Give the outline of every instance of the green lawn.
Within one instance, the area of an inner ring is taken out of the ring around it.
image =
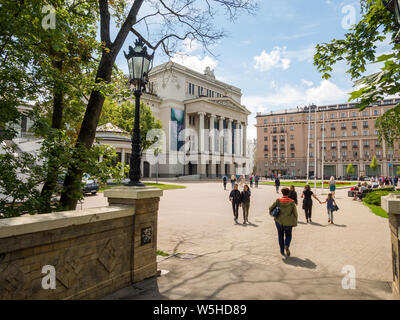
[[[159,188],[163,190],[178,189],[186,188],[186,186],[176,185],[167,184],[163,184],[159,183],[160,184],[152,183],[148,183],[144,182],[145,185],[148,186],[155,187]],[[117,184],[115,185],[106,185],[99,188],[99,192],[105,192],[103,191],[113,187],[122,186],[122,184]]]
[[[289,186],[291,185],[303,187],[307,184],[304,182],[293,182],[281,181],[281,186]],[[352,182],[354,183],[336,184],[337,189],[339,187],[345,187],[350,186],[357,185],[357,182]],[[269,185],[274,185],[274,182],[260,182],[260,184]],[[329,183],[324,183],[324,188],[329,188]],[[309,183],[312,188],[314,187],[314,183],[313,181],[309,181],[311,182]],[[317,182],[317,187],[321,188],[321,182]]]
[[[362,203],[369,208],[370,208],[371,211],[378,216],[385,218],[388,218],[388,215],[386,211],[384,210],[379,206],[372,205],[365,202]]]

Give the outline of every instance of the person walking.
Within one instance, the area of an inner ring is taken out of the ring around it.
[[[298,202],[297,197],[297,191],[296,193],[294,185],[291,185],[289,189],[289,193],[288,197],[294,201],[297,207]]]
[[[232,174],[231,179],[232,191],[234,188],[234,186],[236,182],[236,177],[237,176],[233,175]]]
[[[253,175],[251,175],[249,179],[250,181],[250,187],[253,188],[253,178],[254,180]]]
[[[332,193],[329,193],[327,199],[323,202],[321,203],[325,203],[327,204],[328,222],[329,223],[334,224],[333,219],[333,213],[337,205],[332,195]]]
[[[256,174],[254,178],[255,182],[255,187],[258,188],[259,180],[260,177]]]
[[[290,247],[292,236],[292,231],[293,227],[297,226],[298,215],[296,206],[294,201],[288,197],[289,193],[290,192],[288,188],[281,188],[282,198],[278,199],[270,206],[269,211],[271,213],[277,205],[281,208],[278,217],[274,218],[278,234],[278,239],[280,250],[281,255],[286,256],[284,255],[291,256]]]
[[[307,223],[311,223],[312,222],[311,218],[312,214],[312,206],[313,204],[312,197],[316,199],[320,204],[321,202],[314,194],[311,190],[311,189],[310,185],[306,185],[303,192],[301,197],[304,198],[303,201],[303,208],[305,212],[305,215]]]
[[[226,176],[223,176],[223,182],[224,190],[226,190],[226,187],[228,179]]]
[[[278,176],[277,176],[275,180],[276,193],[277,193],[279,194],[280,180]]]
[[[241,193],[241,204],[240,204],[243,210],[243,224],[244,224],[248,223],[248,219],[250,203],[251,192],[248,185],[246,184],[245,183],[243,191]]]
[[[239,176],[239,183],[241,188],[243,188],[245,182],[245,178],[244,175],[240,175],[242,176]]]
[[[329,189],[332,194],[333,197],[335,194],[336,184],[335,179],[332,175],[329,182]]]
[[[229,199],[229,200],[232,204],[232,206],[234,218],[235,224],[236,222],[237,224],[239,207],[241,203],[241,194],[239,190],[238,189],[238,185],[236,182],[234,185],[234,189],[230,192]]]

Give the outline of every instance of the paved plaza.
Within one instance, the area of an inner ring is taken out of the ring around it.
[[[267,213],[267,207],[278,197],[273,186],[262,185],[257,189],[252,189],[249,225],[234,224],[231,205],[228,199],[230,185],[225,192],[221,183],[186,183],[187,189],[166,190],[160,202],[158,226],[158,249],[170,254],[167,258],[159,257],[159,268],[163,271],[160,277],[146,280],[131,287],[123,289],[105,298],[112,299],[391,299],[391,282],[392,272],[389,228],[387,219],[376,216],[360,203],[347,197],[347,189],[337,190],[337,200],[340,210],[335,216],[335,225],[328,224],[325,204],[321,205],[314,201],[312,224],[306,224],[303,209],[298,204],[299,224],[294,230],[291,248],[292,256],[285,259],[280,255],[277,239],[277,234],[273,220]],[[356,288],[347,290],[342,288],[342,269],[346,266],[354,266],[356,273]],[[106,205],[102,194],[84,199],[83,208]],[[302,188],[296,188],[300,198]]]

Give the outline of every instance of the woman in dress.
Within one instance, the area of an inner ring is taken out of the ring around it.
[[[311,223],[312,222],[311,218],[312,212],[312,206],[313,204],[312,197],[316,199],[320,204],[321,202],[314,194],[311,190],[311,189],[310,185],[306,185],[303,192],[301,197],[303,198],[303,210],[304,208],[307,223]]]
[[[335,183],[336,185],[335,180],[335,179],[332,175],[329,182],[329,189],[332,194],[333,198],[335,195],[335,190],[336,188]]]

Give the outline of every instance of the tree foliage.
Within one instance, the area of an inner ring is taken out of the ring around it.
[[[121,103],[113,102],[115,101],[106,100],[103,106],[102,113],[99,122],[99,126],[107,123],[111,123],[129,133],[132,133],[134,123],[135,105],[130,101],[125,101]],[[157,141],[157,136],[149,140],[147,134],[154,129],[162,129],[162,125],[160,120],[155,118],[149,106],[141,102],[140,109],[140,120],[141,142],[141,151],[143,152],[146,150]]]
[[[325,79],[330,78],[335,64],[341,61],[345,62],[348,66],[347,72],[354,81],[356,88],[350,95],[349,101],[358,99],[360,110],[379,102],[389,95],[397,95],[400,91],[400,45],[396,38],[400,28],[396,25],[394,14],[387,10],[381,1],[369,0],[361,0],[362,13],[361,20],[340,40],[334,39],[330,42],[317,45],[314,63]],[[396,105],[394,109],[387,112],[378,119],[377,126],[380,137],[385,139],[389,144],[400,137],[400,127],[396,117],[399,111],[400,106]],[[379,71],[372,74],[365,75],[369,64],[377,64],[381,66]],[[391,48],[390,53],[378,54],[379,48],[382,44],[388,44]],[[387,121],[395,126],[384,125]]]
[[[355,171],[355,170],[354,166],[350,163],[349,163],[346,169],[347,174],[349,175],[353,175]]]
[[[370,166],[371,169],[375,170],[378,166],[378,162],[375,155],[374,155],[371,162],[369,166]]]

